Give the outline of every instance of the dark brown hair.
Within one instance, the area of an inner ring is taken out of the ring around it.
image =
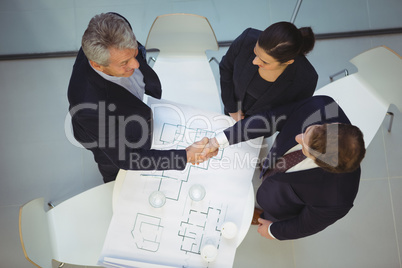
[[[351,172],[357,169],[365,155],[365,147],[362,132],[356,126],[345,124],[324,124],[313,129],[309,140],[308,149],[309,153],[315,157],[315,163],[326,171],[334,173],[342,173]]]
[[[292,23],[282,21],[284,22],[278,22],[270,26],[262,32],[258,40],[258,45],[269,55],[277,60],[278,62],[283,63],[293,59],[299,55],[306,55],[314,48],[315,38],[313,31],[310,27],[303,27],[299,29]]]

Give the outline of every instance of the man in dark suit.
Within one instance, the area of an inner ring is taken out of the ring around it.
[[[120,15],[115,13],[107,13],[94,16],[91,20],[82,38],[82,45],[75,62],[68,89],[69,108],[72,119],[74,136],[84,147],[92,152],[105,182],[114,181],[119,169],[132,170],[165,170],[172,169],[183,170],[188,162],[195,163],[196,159],[195,154],[202,149],[194,145],[189,147],[185,150],[151,150],[152,140],[152,111],[142,100],[145,93],[156,98],[161,98],[161,84],[156,74],[146,62],[145,53],[145,48],[137,41],[128,21]],[[200,143],[207,143],[206,138]]]
[[[270,239],[284,240],[301,238],[317,233],[346,215],[353,205],[358,189],[360,177],[360,164],[365,154],[363,135],[359,129],[351,124],[346,115],[333,99],[327,96],[315,96],[305,100],[272,109],[260,114],[241,120],[212,139],[205,150],[205,154],[212,152],[220,146],[231,145],[261,136],[267,137],[279,132],[263,164],[261,174],[263,181],[257,192],[257,201],[263,210],[258,221],[259,225],[258,232],[263,236]]]

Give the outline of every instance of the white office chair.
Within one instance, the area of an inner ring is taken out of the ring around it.
[[[95,266],[101,253],[103,245],[112,216],[112,194],[114,182],[110,182],[90,189],[65,201],[46,212],[44,208],[44,198],[34,199],[21,207],[19,217],[19,228],[22,247],[25,257],[33,264],[38,267],[48,268],[52,268],[52,259],[69,264]]]
[[[156,18],[149,32],[146,43],[146,49],[157,49],[160,51],[154,64],[153,68],[160,78],[162,86],[162,98],[164,99],[191,105],[204,110],[218,113],[222,113],[222,107],[217,85],[208,60],[205,53],[206,50],[218,50],[218,44],[213,30],[206,17],[190,14],[168,14],[159,16]]]
[[[351,123],[359,127],[363,133],[366,147],[368,147],[387,114],[390,104],[394,104],[400,111],[402,107],[402,57],[390,49],[384,46],[380,46],[361,53],[349,61],[357,67],[358,71],[355,73],[337,80],[317,90],[314,95],[327,95],[332,97],[342,108],[350,119]]]

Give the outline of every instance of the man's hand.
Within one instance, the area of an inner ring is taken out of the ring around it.
[[[233,113],[229,113],[230,116],[237,122],[243,119],[244,119],[244,114],[242,110],[238,110],[237,112]]]
[[[268,231],[268,229],[272,221],[267,220],[260,218],[259,217],[258,222],[259,222],[258,231],[260,234],[262,236],[268,239],[274,240],[275,238],[270,235]]]
[[[208,143],[204,148],[201,156],[204,160],[204,161],[212,157],[217,155],[218,154],[219,144],[216,138],[212,138],[211,140],[210,138]]]
[[[202,155],[202,153],[205,147],[209,142],[209,138],[205,137],[203,139],[199,141],[194,143],[190,146],[186,148],[187,158],[187,162],[193,164],[198,164],[203,162],[207,159],[206,157]]]

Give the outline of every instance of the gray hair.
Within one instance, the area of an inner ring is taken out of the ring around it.
[[[124,49],[137,49],[138,47],[136,38],[128,22],[122,17],[113,13],[103,13],[93,17],[90,21],[86,30],[82,38],[82,48],[88,59],[97,63],[103,66],[108,66],[110,55],[109,48]]]

